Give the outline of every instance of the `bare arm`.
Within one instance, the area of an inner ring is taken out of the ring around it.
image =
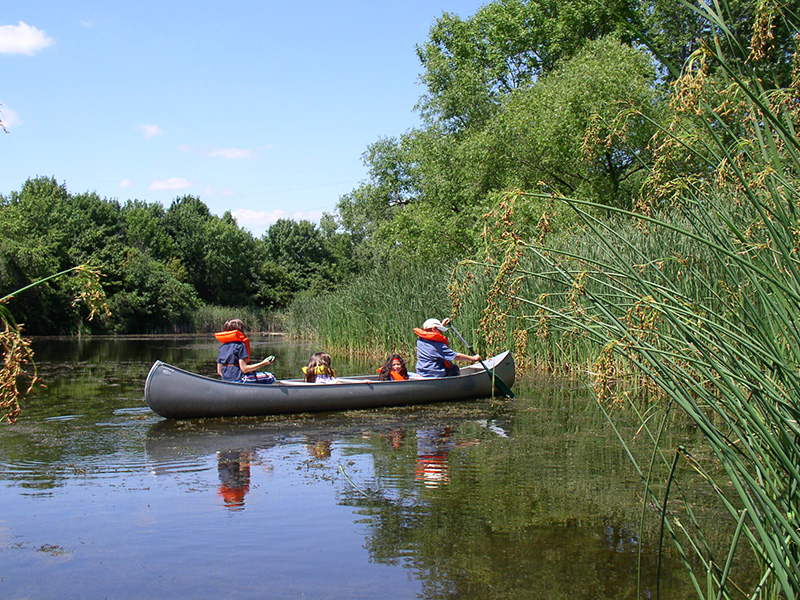
[[[263,366],[271,364],[270,358],[267,358],[258,363],[252,364],[248,364],[245,359],[239,359],[239,367],[243,374],[247,374],[256,371]]]
[[[475,362],[481,360],[481,356],[477,354],[475,355],[467,355],[460,353],[456,353],[456,360],[468,362]],[[447,326],[451,323],[451,319],[449,317],[444,319],[443,325]]]

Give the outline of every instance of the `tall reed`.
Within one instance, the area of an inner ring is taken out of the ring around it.
[[[324,296],[302,296],[294,302],[287,316],[287,326],[292,335],[315,339],[322,347],[335,348],[361,354],[380,354],[395,351],[408,357],[413,355],[416,339],[412,331],[430,317],[442,319],[452,314],[448,291],[448,285],[453,265],[433,265],[403,264],[359,278],[350,284]]]
[[[677,100],[700,116],[698,130],[665,129],[661,135],[688,157],[707,166],[708,177],[672,179],[669,202],[634,213],[616,210],[617,219],[597,218],[599,206],[572,198],[559,198],[582,220],[585,236],[571,246],[555,241],[531,242],[515,234],[511,217],[516,203],[535,200],[536,194],[510,194],[502,207],[508,234],[498,238],[486,297],[497,307],[486,315],[501,315],[516,333],[545,329],[568,359],[574,355],[568,341],[578,338],[597,348],[590,384],[613,426],[613,407],[623,403],[642,415],[639,442],[649,440],[653,448],[649,462],[632,461],[645,482],[645,504],[661,511],[663,532],[688,567],[699,598],[761,597],[794,599],[800,596],[800,259],[800,147],[795,128],[800,120],[800,68],[790,89],[765,91],[751,60],[737,59],[742,46],[725,23],[726,2],[697,5],[719,35],[695,55],[681,78]],[[680,463],[702,472],[734,527],[728,548],[712,548],[692,515],[692,506],[680,485]],[[681,410],[701,431],[717,459],[717,465],[702,465],[685,446],[664,452],[660,443],[671,411]],[[748,547],[763,569],[759,581],[747,591],[737,588],[736,556]],[[722,71],[723,105],[710,105],[704,61],[714,61]],[[662,400],[650,408],[633,401],[621,382],[632,375]],[[788,14],[793,30],[798,31],[797,15]]]
[[[194,333],[212,333],[220,330],[226,321],[232,318],[238,318],[242,320],[249,332],[259,332],[282,333],[286,331],[286,326],[283,313],[251,307],[242,307],[238,308],[213,305],[203,305],[192,314],[192,321],[188,324],[189,332]]]

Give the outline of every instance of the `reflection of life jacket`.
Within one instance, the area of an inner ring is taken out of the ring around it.
[[[240,330],[231,330],[229,331],[218,332],[214,334],[215,338],[221,343],[240,342],[244,343],[247,351],[247,357],[246,362],[249,363],[251,354],[249,338],[244,335]]]
[[[218,494],[223,501],[225,506],[231,508],[239,508],[244,507],[246,494],[249,490],[249,485],[246,484],[237,486],[233,486],[225,484],[221,484],[218,490]]]
[[[416,458],[415,480],[420,481],[428,488],[434,488],[449,484],[450,480],[448,460],[447,453],[430,455],[421,455]]]
[[[243,509],[245,502],[245,496],[250,488],[250,458],[248,453],[241,453],[237,451],[221,451],[217,456],[220,484],[218,490],[218,494],[226,507],[234,509]]]
[[[439,330],[433,331],[426,330],[419,328],[414,328],[413,331],[419,338],[429,341],[443,343],[449,346],[448,338],[442,334]],[[449,360],[441,359],[446,369],[452,369],[453,365]]]

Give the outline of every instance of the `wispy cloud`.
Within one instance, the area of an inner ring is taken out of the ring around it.
[[[123,179],[118,182],[118,187],[123,188],[128,188],[133,186],[133,182],[131,180],[127,179]]]
[[[256,158],[260,155],[257,151],[249,149],[231,148],[218,148],[207,151],[205,155],[210,158],[222,158],[226,160],[230,160],[251,159]]]
[[[18,115],[16,111],[0,103],[0,120],[5,128],[12,129],[16,126],[21,125],[22,122]]]
[[[20,20],[18,25],[4,25],[0,26],[0,53],[5,54],[23,54],[32,56],[43,49],[55,43],[55,40],[47,36],[44,31],[29,25]]]
[[[155,180],[150,183],[149,190],[157,191],[158,190],[176,190],[188,188],[194,185],[191,181],[179,177],[175,177],[164,180]]]
[[[276,222],[280,219],[288,219],[297,221],[306,220],[314,222],[318,222],[322,215],[322,211],[302,211],[288,212],[281,209],[277,209],[270,211],[256,211],[248,209],[235,209],[231,214],[236,220],[238,225],[249,229],[260,230],[265,229]]]
[[[151,139],[160,135],[164,132],[162,130],[158,125],[154,124],[141,124],[136,128],[141,131],[145,139]]]

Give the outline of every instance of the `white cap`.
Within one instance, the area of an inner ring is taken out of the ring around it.
[[[422,328],[426,330],[435,328],[442,332],[447,331],[448,328],[443,325],[442,322],[434,318],[426,320],[423,324]]]

